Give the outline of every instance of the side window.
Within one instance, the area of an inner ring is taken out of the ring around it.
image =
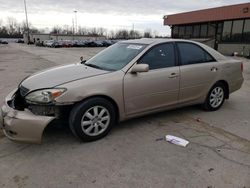
[[[138,62],[138,64],[148,64],[150,70],[163,68],[176,66],[175,65],[175,54],[174,45],[171,43],[168,43],[164,44],[158,45],[146,52],[146,53]]]
[[[190,43],[177,43],[178,49],[179,49],[181,64],[182,65],[196,64],[200,63],[211,62],[215,61],[214,58],[203,49],[200,47],[194,44]]]

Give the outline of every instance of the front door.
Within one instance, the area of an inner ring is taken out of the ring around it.
[[[124,80],[124,94],[125,110],[127,115],[130,115],[157,109],[168,106],[178,104],[179,86],[179,66],[176,66],[175,54],[174,45],[171,43],[164,43],[166,44],[161,44],[154,47],[144,54],[137,63],[140,64],[149,64],[149,71],[144,73],[139,73],[133,74],[129,72],[125,75]]]

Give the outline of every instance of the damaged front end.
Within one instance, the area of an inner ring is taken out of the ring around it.
[[[58,119],[62,117],[64,113],[68,111],[68,107],[64,106],[57,106],[53,103],[45,104],[35,104],[27,103],[25,97],[29,91],[29,90],[21,86],[9,94],[6,98],[5,103],[0,110],[0,127],[2,127],[4,134],[10,139],[14,141],[18,141],[32,143],[41,143],[43,131],[53,120]]]

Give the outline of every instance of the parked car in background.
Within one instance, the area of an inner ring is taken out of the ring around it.
[[[89,40],[91,41],[87,41],[87,46],[90,47],[96,47],[96,45],[95,41]]]
[[[53,47],[53,44],[56,42],[53,40],[48,40],[44,41],[44,46],[47,47]]]
[[[11,140],[37,143],[41,142],[43,131],[52,121],[59,119],[69,121],[70,128],[73,134],[85,141],[93,141],[106,136],[114,125],[121,121],[159,111],[191,105],[201,104],[206,111],[217,111],[229,97],[231,93],[241,88],[243,81],[243,66],[242,62],[222,55],[213,49],[201,43],[185,40],[157,39],[142,39],[119,42],[106,49],[87,61],[54,68],[34,74],[22,81],[16,89],[7,96],[5,102],[0,111],[0,123],[6,136]]]
[[[65,47],[64,41],[63,40],[59,40],[58,42],[57,40],[59,47]]]
[[[59,42],[55,41],[54,42],[52,45],[53,48],[59,48],[60,46]]]
[[[73,42],[70,40],[65,40],[64,43],[65,46],[63,47],[73,47]]]
[[[82,40],[77,40],[73,41],[73,47],[86,47],[86,41]]]
[[[35,45],[40,47],[44,47],[44,41],[38,40],[35,42]]]
[[[86,45],[89,47],[103,47],[103,42],[101,41],[91,41]]]
[[[24,43],[24,40],[23,39],[20,39],[16,40],[16,43]]]
[[[44,47],[43,42],[39,42],[41,41],[37,42],[36,41],[35,45],[41,47],[43,47],[43,45]]]
[[[5,40],[0,40],[0,44],[7,44],[9,43]]]
[[[99,41],[91,40],[57,40],[46,40],[44,41],[38,41],[36,42],[36,46],[53,47],[57,48],[64,47],[108,47],[116,43],[116,41],[110,40],[97,40]]]
[[[76,40],[74,40],[73,42],[72,40],[73,46],[71,47],[79,47],[79,45],[78,45],[80,41]]]
[[[85,43],[86,47],[91,47],[92,40],[86,40]]]
[[[113,44],[111,40],[106,40],[102,41],[102,43],[104,47],[108,47],[112,45]]]
[[[34,43],[33,41],[30,41],[26,44],[31,45],[35,44]]]
[[[96,47],[103,47],[104,45],[103,46],[103,41],[94,41],[96,45]]]
[[[82,40],[78,42],[78,47],[86,47],[87,46],[87,42],[84,40]]]

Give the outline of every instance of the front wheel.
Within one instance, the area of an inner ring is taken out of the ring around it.
[[[214,85],[209,92],[205,102],[204,102],[203,106],[205,110],[211,111],[215,111],[219,109],[223,104],[225,99],[225,87],[222,83],[218,83]]]
[[[115,120],[115,111],[112,103],[105,99],[101,98],[94,98],[87,100],[75,106],[72,110],[70,114],[70,127],[73,133],[78,137],[84,141],[88,142],[97,140],[107,135],[116,121]]]

